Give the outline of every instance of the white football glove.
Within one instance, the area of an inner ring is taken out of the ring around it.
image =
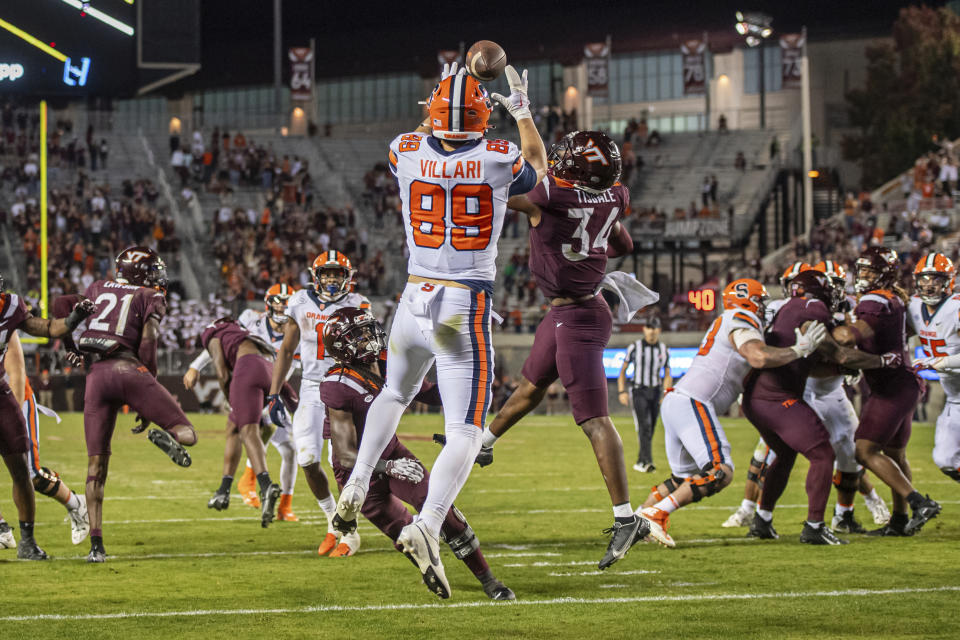
[[[456,60],[451,63],[444,63],[440,78],[441,82],[449,77],[458,74],[458,63]],[[462,72],[465,72],[465,68],[459,70]]]
[[[512,65],[506,65],[505,72],[511,93],[506,97],[498,93],[492,93],[491,98],[502,105],[516,121],[531,118],[530,101],[528,97],[528,71],[524,70],[521,77]]]
[[[796,353],[799,358],[804,358],[814,352],[825,338],[827,334],[827,329],[821,322],[815,321],[808,327],[806,332],[803,334],[799,328],[795,329],[796,343],[790,348]]]
[[[416,460],[407,458],[386,461],[385,471],[386,475],[399,480],[416,484],[423,480],[424,476],[424,470]]]
[[[931,369],[939,371],[943,369],[942,363],[944,359],[941,357],[931,356],[918,359],[913,362],[913,368],[916,370]]]

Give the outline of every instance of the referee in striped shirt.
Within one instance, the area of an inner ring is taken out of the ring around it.
[[[652,439],[659,412],[663,388],[673,386],[669,365],[669,350],[660,340],[662,331],[661,322],[658,317],[651,317],[643,327],[643,337],[629,346],[618,379],[619,401],[625,406],[631,406],[638,438],[639,449],[637,461],[632,467],[639,472],[655,472],[652,455]],[[630,388],[629,397],[626,387],[626,370],[632,363],[634,375]],[[661,368],[665,376],[661,378]]]

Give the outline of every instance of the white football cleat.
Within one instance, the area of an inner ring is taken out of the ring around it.
[[[332,523],[336,530],[344,534],[354,532],[357,527],[357,518],[365,501],[368,488],[351,480],[344,487],[341,492]]]
[[[725,528],[742,527],[748,526],[752,520],[754,510],[741,505],[737,509],[721,526]]]
[[[890,513],[887,506],[882,498],[872,499],[865,495],[865,502],[868,509],[872,515],[875,524],[880,525],[886,525],[890,519]]]
[[[0,524],[0,549],[11,549],[17,547],[17,543],[14,537],[12,529],[8,523],[3,520]]]
[[[85,496],[76,494],[80,503],[77,509],[73,510],[68,510],[68,516],[71,526],[72,543],[75,545],[79,544],[88,537],[90,528]]]
[[[401,531],[397,541],[403,551],[417,566],[421,573],[423,581],[429,590],[441,598],[446,599],[450,597],[451,591],[440,559],[438,538],[432,537],[427,531],[422,521],[416,521],[404,527]]]
[[[644,508],[640,512],[640,516],[648,523],[650,531],[649,536],[661,544],[669,548],[674,548],[676,544],[673,538],[667,532],[669,525],[669,514],[662,510],[652,506]]]

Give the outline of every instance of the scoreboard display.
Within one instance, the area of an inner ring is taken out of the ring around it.
[[[43,98],[49,96],[120,96],[134,94],[137,81],[136,49],[137,43],[137,0],[15,0],[0,3],[0,94],[15,93]]]

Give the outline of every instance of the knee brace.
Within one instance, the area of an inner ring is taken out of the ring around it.
[[[462,560],[475,552],[479,549],[479,540],[461,512],[455,506],[450,508],[454,515],[462,522],[466,525],[465,529],[459,534],[450,539],[446,539],[441,532],[441,535],[444,539],[457,559]]]
[[[859,486],[859,482],[860,474],[856,472],[850,472],[836,471],[833,476],[833,483],[836,488],[841,491],[853,492],[857,490]]]
[[[56,495],[61,484],[61,481],[57,473],[45,467],[41,467],[40,472],[34,476],[32,480],[35,491],[47,496],[52,497]]]
[[[681,478],[674,475],[670,475],[662,484],[667,488],[667,495],[671,494],[679,488],[685,480]],[[654,491],[656,491],[657,487],[654,487]],[[661,496],[660,499],[661,499],[666,496]]]
[[[712,496],[720,490],[722,481],[726,475],[725,471],[719,466],[715,466],[703,469],[700,475],[691,477],[687,479],[690,484],[693,502],[698,502],[704,497]]]
[[[958,469],[947,467],[943,467],[939,469],[946,475],[955,481],[960,482],[960,469]]]

